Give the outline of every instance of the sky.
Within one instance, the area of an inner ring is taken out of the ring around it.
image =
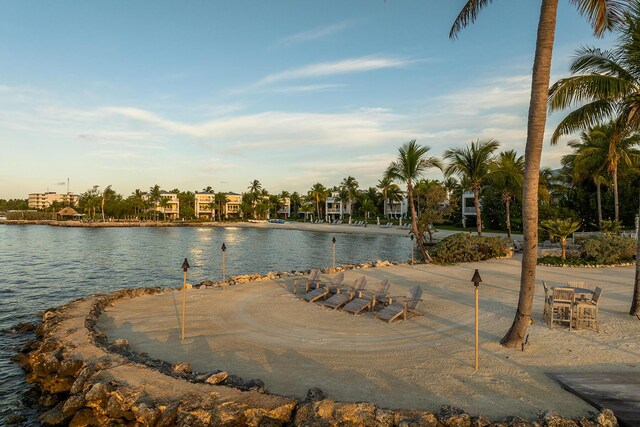
[[[331,0],[137,1],[3,0],[0,4],[0,198],[27,198],[28,192],[65,191],[80,193],[95,185],[112,187],[123,195],[158,184],[165,190],[195,191],[210,186],[216,191],[244,192],[255,178],[270,192],[307,192],[316,181],[330,188],[351,174],[365,188],[375,185],[401,145],[413,139],[432,148],[429,153],[441,157],[445,149],[466,145],[479,138],[495,138],[502,148],[524,152],[532,64],[540,2],[528,0],[497,0],[483,10],[476,23],[463,30],[456,41],[448,38],[449,29],[465,0]],[[569,74],[568,67],[576,49],[584,45],[610,48],[615,37],[595,39],[588,24],[566,0],[560,0],[551,82]],[[567,112],[557,112],[548,118],[542,166],[558,167],[569,137],[550,147],[548,137]],[[426,178],[442,179],[440,171],[431,171]]]

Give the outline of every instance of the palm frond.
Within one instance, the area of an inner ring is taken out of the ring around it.
[[[615,115],[618,110],[618,106],[610,101],[602,100],[598,100],[585,105],[571,112],[560,122],[552,135],[550,142],[552,145],[556,145],[561,136],[572,134],[580,130],[586,130],[591,128],[611,117]]]
[[[456,39],[460,31],[468,25],[474,22],[477,18],[479,11],[486,6],[491,3],[492,0],[468,0],[467,2],[458,15],[453,24],[449,34],[449,38]]]
[[[622,99],[636,92],[637,89],[633,82],[618,77],[596,74],[588,74],[569,77],[559,80],[549,89],[549,107],[551,111],[561,110],[584,102],[589,102],[597,99],[606,100],[615,100]]]
[[[628,7],[628,1],[620,0],[570,0],[571,3],[577,7],[580,14],[587,17],[593,28],[595,36],[600,37],[608,30],[612,30],[620,26],[624,23],[625,13]]]

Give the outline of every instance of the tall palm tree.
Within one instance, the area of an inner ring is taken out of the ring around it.
[[[159,202],[161,198],[161,190],[160,186],[157,184],[152,187],[150,187],[149,194],[149,199],[155,208],[154,215],[154,216],[157,221],[157,213],[158,215],[157,207]]]
[[[351,215],[353,214],[352,209],[353,201],[357,199],[358,195],[358,191],[359,185],[358,181],[352,176],[347,176],[349,177],[343,179],[339,187],[346,189],[348,193],[349,213]]]
[[[259,194],[262,189],[262,186],[259,180],[256,179],[256,180],[251,181],[249,186],[248,188],[249,192],[255,194]]]
[[[506,225],[508,238],[511,239],[512,235],[510,211],[510,206],[513,200],[521,198],[522,192],[524,167],[524,160],[523,156],[518,156],[514,150],[507,150],[509,151],[500,152],[495,161],[490,166],[490,171],[488,177],[490,184],[500,192],[502,201],[506,209]]]
[[[335,200],[340,202],[340,219],[343,219],[344,209],[345,204],[348,203],[349,199],[349,191],[344,187],[343,187],[338,190],[338,194]]]
[[[169,198],[167,197],[161,197],[159,202],[158,205],[162,210],[163,216],[163,220],[166,220],[166,210],[169,206]]]
[[[416,143],[415,139],[399,147],[399,153],[395,161],[392,162],[387,169],[386,175],[395,180],[405,183],[407,186],[407,190],[412,219],[412,231],[415,236],[420,251],[425,261],[431,261],[431,258],[427,252],[424,237],[418,230],[417,225],[417,218],[413,194],[413,183],[419,179],[427,170],[434,167],[442,170],[442,162],[436,157],[427,155],[430,149],[428,146],[421,146]]]
[[[473,193],[474,197],[474,203],[476,212],[478,237],[482,235],[482,224],[479,198],[482,187],[487,179],[494,152],[498,149],[499,143],[495,140],[490,139],[486,140],[478,140],[472,143],[467,147],[450,149],[445,151],[444,155],[444,159],[450,161],[445,170],[445,176],[457,175],[460,179],[466,183]]]
[[[101,214],[102,222],[105,222],[104,206],[107,199],[109,199],[111,196],[115,194],[115,191],[111,190],[111,185],[109,185],[103,190],[101,200]]]
[[[325,200],[327,196],[327,190],[322,184],[318,182],[312,186],[307,195],[315,202],[317,218],[319,219],[321,217],[320,212],[320,202]]]
[[[540,165],[547,111],[547,95],[550,79],[550,71],[555,34],[558,0],[541,0],[541,10],[538,25],[532,77],[531,95],[529,109],[525,155],[525,167],[523,191],[523,233],[525,245],[522,261],[520,296],[513,324],[501,342],[504,346],[518,348],[524,340],[530,323],[535,287],[535,276],[537,261],[538,227],[538,186]],[[587,16],[593,27],[595,35],[599,36],[623,22],[626,3],[615,0],[569,0],[577,6],[580,14]],[[463,28],[475,21],[480,10],[490,4],[492,0],[468,0],[455,20],[450,32],[450,37],[455,38]]]
[[[573,153],[563,156],[561,161],[562,165],[570,171],[572,182],[577,183],[587,181],[591,181],[596,187],[596,198],[598,218],[598,225],[603,221],[601,186],[607,183],[606,177],[607,167],[606,156],[595,156],[592,154],[605,154],[605,150],[600,150],[594,151],[589,148],[597,147],[599,148],[606,144],[605,140],[601,138],[596,138],[590,132],[582,131],[580,140],[573,140],[568,142],[568,146],[574,150]]]
[[[229,201],[225,193],[221,192],[219,192],[215,194],[214,199],[218,206],[218,216],[219,220],[222,220],[223,208]]]

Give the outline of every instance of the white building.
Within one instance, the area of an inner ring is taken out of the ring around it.
[[[53,192],[46,192],[44,193],[29,193],[28,198],[28,207],[31,209],[44,209],[50,207],[55,202],[66,204],[70,206],[75,206],[80,196],[70,193],[71,192],[60,194]]]
[[[325,199],[325,220],[331,220],[342,219],[345,214],[350,215],[350,206],[348,201],[343,201],[339,199],[339,192],[334,191]]]
[[[285,219],[288,219],[291,214],[291,202],[289,197],[288,197],[281,199],[281,201],[282,205],[280,205],[278,210],[277,211],[277,216],[283,215]]]
[[[408,201],[407,194],[403,192],[402,197],[399,201],[395,201],[391,202],[389,199],[385,199],[384,204],[384,215],[387,219],[394,218],[406,217],[408,212]]]

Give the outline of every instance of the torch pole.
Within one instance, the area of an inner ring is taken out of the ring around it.
[[[185,330],[185,325],[186,303],[186,285],[187,271],[188,270],[184,269],[183,276],[183,282],[182,303],[182,307],[181,328],[181,340],[184,340]]]
[[[475,288],[475,370],[479,370],[479,288],[477,285]]]

